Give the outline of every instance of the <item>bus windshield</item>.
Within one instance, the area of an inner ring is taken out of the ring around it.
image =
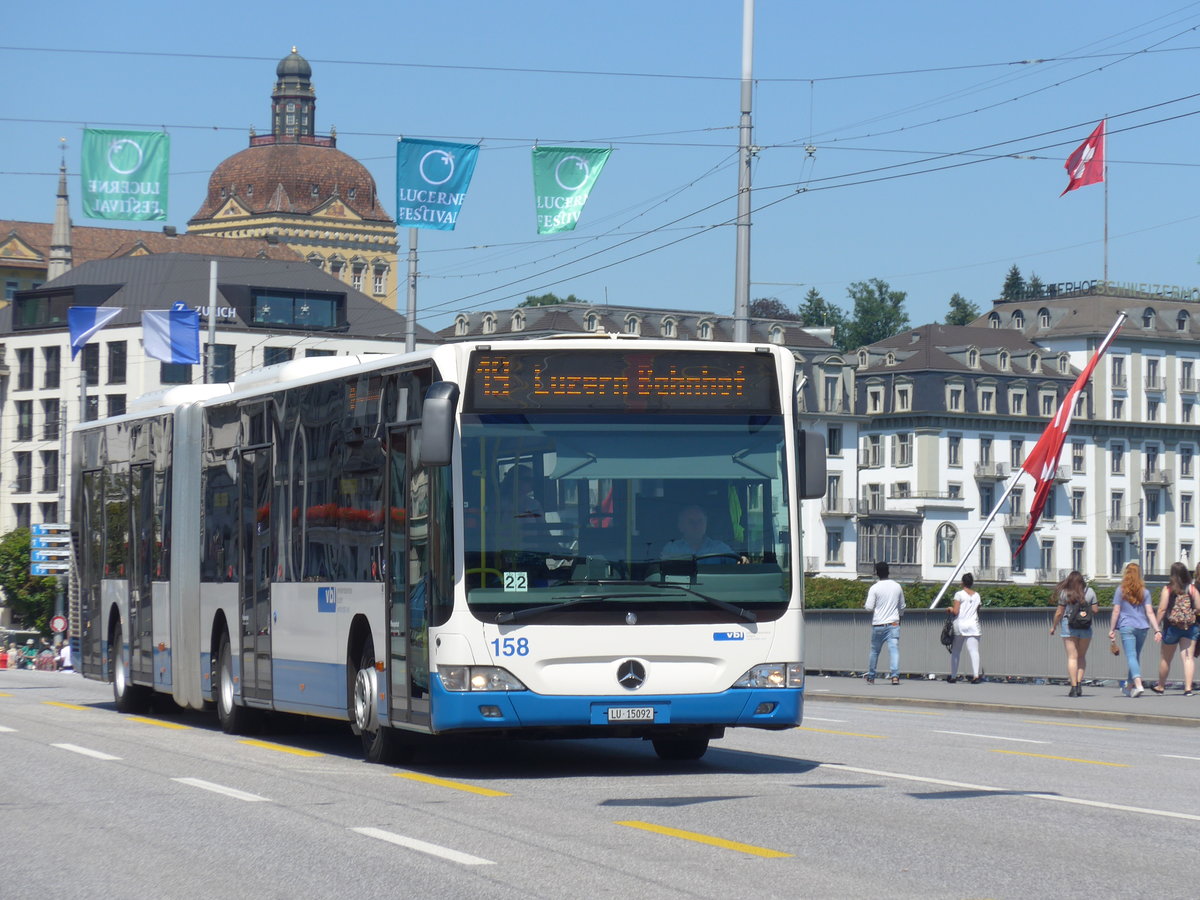
[[[482,621],[593,622],[652,613],[657,621],[751,621],[779,616],[787,607],[791,585],[783,420],[773,415],[638,414],[489,414],[464,416],[462,428],[465,576],[469,609]]]

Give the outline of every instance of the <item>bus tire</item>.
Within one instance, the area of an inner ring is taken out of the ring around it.
[[[695,761],[701,759],[705,754],[709,745],[709,737],[684,737],[656,738],[652,739],[652,743],[657,756],[663,761]]]
[[[119,712],[129,714],[139,714],[148,711],[153,692],[143,686],[133,684],[129,670],[126,664],[123,649],[123,627],[118,623],[113,627],[113,638],[109,645],[113,663],[113,692],[115,706]]]
[[[405,743],[397,730],[381,723],[379,715],[378,688],[378,676],[372,638],[367,636],[356,670],[352,699],[351,722],[353,730],[361,737],[364,756],[368,762],[386,764],[397,762],[404,756]]]
[[[214,688],[214,697],[219,724],[226,734],[247,734],[252,728],[253,711],[237,704],[235,691],[236,687],[233,673],[231,643],[227,634],[222,634],[218,652],[214,662],[212,681]]]

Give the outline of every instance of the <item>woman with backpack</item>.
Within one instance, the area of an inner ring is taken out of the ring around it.
[[[1140,667],[1140,655],[1148,633],[1160,634],[1159,628],[1151,601],[1151,595],[1142,578],[1140,566],[1132,561],[1125,568],[1122,582],[1114,594],[1109,636],[1114,640],[1119,633],[1127,664],[1128,674],[1125,690],[1126,695],[1136,699],[1144,693]]]
[[[1200,627],[1197,623],[1197,604],[1200,600],[1200,593],[1192,582],[1187,566],[1180,562],[1172,564],[1169,582],[1161,591],[1158,609],[1159,628],[1166,627],[1156,637],[1162,643],[1158,682],[1151,690],[1163,695],[1172,660],[1178,647],[1183,660],[1184,696],[1190,696],[1193,692],[1193,683],[1195,660],[1191,650],[1192,645],[1200,634]]]
[[[1081,573],[1072,570],[1055,588],[1056,608],[1050,634],[1054,635],[1057,630],[1063,640],[1067,661],[1067,672],[1070,685],[1068,697],[1081,697],[1086,664],[1086,653],[1092,637],[1092,621],[1098,611],[1097,598],[1094,591],[1087,586]]]

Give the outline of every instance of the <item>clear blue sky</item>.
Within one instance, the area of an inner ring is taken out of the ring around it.
[[[245,147],[250,125],[267,132],[275,63],[295,44],[313,66],[318,133],[336,128],[340,148],[369,166],[388,212],[395,212],[394,152],[398,135],[482,142],[477,169],[456,232],[421,231],[421,322],[441,328],[460,310],[510,307],[531,293],[572,293],[588,301],[731,312],[733,302],[736,159],[742,19],[742,0],[612,0],[606,3],[474,0],[445,4],[366,0],[352,4],[217,2],[167,5],[134,0],[110,8],[68,0],[23,6],[0,34],[0,78],[7,87],[0,114],[5,150],[0,166],[1,218],[49,222],[53,214],[59,137],[66,136],[75,223],[108,224],[82,218],[77,177],[83,127],[167,127],[172,136],[170,223],[182,229],[200,207],[208,176],[220,161]],[[1104,186],[1089,186],[1062,197],[1065,158],[1106,114],[1109,118],[1109,278],[1200,287],[1197,196],[1200,96],[1194,75],[1200,50],[1200,3],[1014,0],[1008,3],[756,0],[754,206],[751,297],[775,296],[793,308],[813,285],[829,300],[845,305],[847,284],[876,277],[905,292],[913,325],[940,320],[956,290],[986,311],[1012,263],[1047,282],[1100,278],[1103,266]],[[530,155],[533,142],[615,148],[574,234],[539,237],[535,232]]]

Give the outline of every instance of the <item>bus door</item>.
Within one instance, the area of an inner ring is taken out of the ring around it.
[[[243,698],[250,701],[269,701],[272,697],[271,674],[271,527],[272,449],[268,446],[242,450],[240,456],[240,527],[242,535],[239,593],[239,612],[241,632],[241,685]]]
[[[82,480],[82,510],[75,520],[82,526],[76,540],[79,553],[78,577],[80,600],[80,619],[79,625],[80,658],[77,664],[84,675],[96,678],[104,678],[103,633],[103,617],[101,601],[101,582],[103,574],[105,522],[104,517],[104,475],[101,469],[84,472]]]
[[[130,470],[131,550],[129,557],[131,562],[129,576],[129,619],[127,633],[131,655],[131,678],[135,683],[152,684],[154,680],[152,589],[156,534],[155,520],[154,466],[150,463],[131,465]]]
[[[387,505],[389,513],[388,539],[387,594],[389,628],[390,716],[392,723],[429,724],[429,662],[427,605],[429,597],[428,564],[424,564],[429,530],[427,475],[425,470],[411,471],[409,448],[411,430],[393,427],[389,432]]]

